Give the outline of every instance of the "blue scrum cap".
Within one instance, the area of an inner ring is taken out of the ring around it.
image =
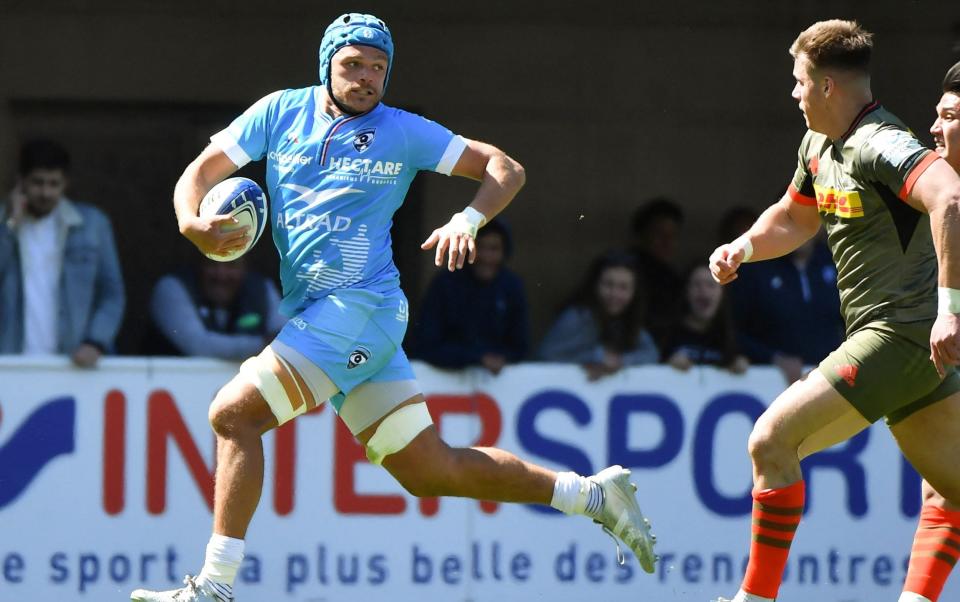
[[[372,15],[357,13],[349,13],[336,18],[327,28],[322,39],[319,51],[319,79],[321,84],[329,86],[330,66],[332,58],[337,51],[346,46],[355,45],[362,45],[376,48],[386,53],[388,60],[387,72],[384,81],[384,92],[391,72],[394,49],[391,33],[385,23],[380,19]]]

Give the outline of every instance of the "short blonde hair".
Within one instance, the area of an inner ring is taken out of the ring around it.
[[[801,54],[805,55],[814,68],[836,68],[860,71],[868,74],[873,42],[873,34],[865,30],[855,21],[834,19],[815,23],[802,32],[790,46],[789,53],[795,59]]]

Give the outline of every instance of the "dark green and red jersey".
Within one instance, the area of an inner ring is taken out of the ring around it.
[[[798,166],[788,192],[794,202],[817,207],[827,232],[829,245],[838,271],[837,282],[848,335],[870,322],[911,323],[934,319],[937,311],[937,263],[928,216],[905,203],[918,177],[939,157],[924,147],[899,119],[874,102],[864,108],[844,135],[834,141],[819,133],[808,130],[799,147]]]

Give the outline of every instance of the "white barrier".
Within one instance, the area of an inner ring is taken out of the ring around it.
[[[497,379],[479,372],[449,373],[418,365],[416,369],[446,438],[455,444],[495,444],[549,467],[591,472],[614,462],[633,467],[642,507],[652,520],[663,558],[656,575],[642,574],[632,556],[625,567],[616,566],[613,542],[589,521],[522,506],[484,505],[465,500],[419,501],[405,494],[384,471],[370,465],[327,407],[265,438],[266,476],[263,497],[248,536],[247,556],[236,587],[240,601],[464,601],[704,601],[736,592],[749,543],[750,471],[744,445],[754,417],[784,388],[778,371],[756,367],[743,377],[703,368],[684,375],[664,367],[633,369],[591,384],[577,367],[530,365],[509,368]],[[206,421],[207,402],[236,369],[232,364],[203,360],[109,359],[96,371],[76,371],[63,361],[0,357],[0,601],[122,600],[136,586],[171,587],[199,567],[210,528],[214,440]],[[814,457],[808,465],[808,511],[794,544],[781,601],[860,602],[896,599],[903,579],[919,501],[918,479],[903,463],[884,426],[876,426],[855,440]],[[941,599],[959,599],[960,586],[952,584]]]

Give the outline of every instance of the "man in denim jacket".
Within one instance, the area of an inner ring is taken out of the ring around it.
[[[78,367],[93,367],[104,352],[111,350],[123,316],[125,294],[111,224],[102,211],[87,204],[72,202],[63,195],[66,187],[70,156],[58,143],[46,139],[26,143],[21,150],[18,181],[9,199],[0,209],[0,354],[67,354]]]

